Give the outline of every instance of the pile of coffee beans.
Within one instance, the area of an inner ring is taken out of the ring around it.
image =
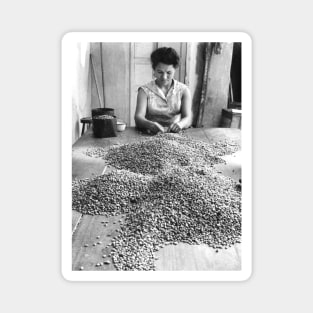
[[[176,134],[162,134],[136,143],[124,145],[112,148],[102,156],[108,163],[118,169],[95,178],[73,181],[73,209],[85,214],[110,216],[124,214],[120,230],[112,239],[110,246],[110,255],[116,270],[155,270],[154,253],[166,245],[182,242],[193,244],[205,244],[215,249],[226,249],[241,240],[241,191],[236,188],[236,182],[220,174],[214,170],[213,165],[224,161],[219,156],[237,151],[240,147],[234,143],[228,142],[209,144]]]
[[[92,117],[94,118],[92,119],[97,120],[103,120],[108,119],[112,119],[115,117],[108,115],[97,115]]]

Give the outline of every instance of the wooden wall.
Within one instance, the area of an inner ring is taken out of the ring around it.
[[[195,125],[201,97],[202,85],[202,81],[204,73],[204,69],[205,59],[204,55],[205,51],[205,43],[200,43],[197,42],[193,43],[188,43],[187,51],[186,70],[187,71],[186,78],[186,83],[189,87],[191,92],[192,98],[193,123]]]
[[[216,54],[214,51],[214,43],[188,43],[187,62],[187,83],[191,91],[192,97],[192,105],[194,116],[193,121],[193,125],[196,125],[197,121],[197,115],[201,109],[203,113],[203,117],[199,127],[219,127],[223,108],[227,108],[230,77],[230,72],[232,56],[233,44],[231,43],[222,43],[222,50],[220,54]],[[203,79],[206,69],[207,81],[207,85],[203,85]],[[209,54],[207,66],[205,70],[205,53]],[[200,109],[202,91],[204,98],[203,107]],[[209,47],[206,51],[206,44]]]
[[[116,116],[121,119],[129,123],[129,76],[130,62],[129,64],[130,48],[129,43],[91,43],[91,55],[92,69],[94,73],[92,76],[92,94],[91,99],[93,108],[101,107],[114,108]]]

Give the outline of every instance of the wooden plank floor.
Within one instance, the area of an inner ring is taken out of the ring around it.
[[[72,210],[72,233],[74,233],[76,229],[77,228],[79,223],[81,220],[83,215],[80,213],[74,210]]]
[[[159,258],[155,263],[157,270],[169,271],[172,270],[184,270],[188,271],[199,270],[203,271],[208,270],[241,270],[241,265],[240,244],[237,244],[227,249],[221,250],[216,250],[203,244],[199,245],[191,245],[184,243],[180,243],[177,245],[172,245],[166,246],[154,254]]]
[[[238,151],[233,154],[220,157],[226,161],[226,164],[218,164],[214,165],[214,167],[217,171],[223,175],[231,178],[238,182],[240,178],[241,180],[241,151]]]
[[[110,252],[110,243],[119,226],[119,220],[121,216],[106,218],[102,216],[95,216],[83,215],[73,210],[72,221],[73,236],[72,243],[72,270],[78,270],[83,266],[84,270],[101,271],[105,270],[113,271],[115,269],[112,263],[106,265],[96,266],[97,262],[101,264],[104,260],[111,260],[108,256]],[[219,250],[219,252],[205,245],[191,245],[183,243],[176,245],[168,245],[156,252],[154,256],[158,257],[155,263],[157,271],[200,270],[218,271],[221,270],[241,270],[241,245],[237,244],[227,249]],[[108,147],[113,145],[134,142],[143,137],[147,137],[147,135],[139,134],[133,129],[128,129],[124,132],[118,133],[118,137],[98,139],[94,138],[90,129],[89,129],[86,134],[77,141],[73,146],[73,179],[77,179],[91,177],[102,174],[105,168],[107,173],[110,169],[105,167],[105,163],[102,159],[89,157],[85,153],[89,148],[100,147]],[[240,143],[241,131],[236,129],[217,128],[219,129],[189,129],[187,133],[194,138],[208,142],[213,142],[227,138]],[[238,181],[241,176],[241,160],[240,151],[235,154],[223,157],[227,164],[216,164],[216,169],[224,175],[231,177]]]
[[[96,264],[110,259],[109,254],[111,249],[110,245],[113,236],[117,235],[116,230],[120,228],[118,220],[122,217],[118,216],[107,218],[98,215],[96,216],[84,215],[76,230],[73,235],[73,247],[72,252],[73,266],[72,270],[79,270],[82,265],[85,270],[115,270],[113,264],[103,265],[97,268]],[[108,221],[108,224],[104,223]],[[105,255],[108,257],[103,257]]]

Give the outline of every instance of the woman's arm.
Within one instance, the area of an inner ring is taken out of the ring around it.
[[[170,131],[174,132],[178,132],[183,129],[190,127],[192,123],[192,119],[191,100],[191,94],[189,88],[186,88],[182,95],[181,114],[181,120],[178,122],[171,124],[168,130],[170,133]]]
[[[146,119],[147,103],[147,96],[143,90],[139,88],[137,98],[137,102],[135,116],[135,122],[137,127],[140,128],[147,129],[153,132],[154,133],[162,132],[166,131],[164,129],[159,123],[150,121],[151,120]]]

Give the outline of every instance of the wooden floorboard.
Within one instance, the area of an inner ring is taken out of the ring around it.
[[[202,130],[205,134],[208,142],[215,142],[227,139],[235,142],[241,145],[241,131],[240,129],[226,128],[207,128]]]
[[[214,167],[218,172],[225,176],[229,177],[233,179],[239,183],[239,179],[241,179],[241,151],[237,151],[237,152],[231,155],[227,155],[220,158],[224,159],[226,162],[226,164],[218,163],[220,164],[215,164]]]
[[[72,210],[72,232],[73,234],[75,230],[76,230],[79,223],[82,217],[82,214],[76,211]]]
[[[113,236],[117,235],[116,230],[120,228],[118,221],[122,216],[111,217],[107,218],[99,215],[96,216],[84,215],[81,220],[76,230],[73,235],[72,242],[72,258],[73,270],[79,270],[82,265],[86,271],[87,270],[92,271],[115,270],[113,264],[105,265],[98,267],[95,265],[104,261],[105,260],[111,260],[109,257],[103,258],[102,255],[108,255],[111,249],[110,244]],[[101,222],[109,222],[107,226]],[[88,247],[84,247],[87,243]]]
[[[227,249],[221,249],[216,252],[217,250],[209,247],[203,244],[199,245],[191,245],[184,243],[180,243],[177,245],[172,245],[166,246],[154,254],[159,258],[155,262],[157,272],[158,271],[175,271],[179,270],[186,271],[204,271],[229,270],[233,271],[241,269],[241,259],[237,252],[239,248],[240,244],[237,244]]]
[[[102,174],[103,170],[105,167],[105,162],[103,159],[99,158],[93,158],[86,155],[79,155],[75,154],[77,155],[73,155],[72,177],[72,179],[78,179],[91,178]]]
[[[208,140],[206,135],[203,129],[201,129],[191,128],[187,130],[186,133],[187,136],[192,137],[197,140],[207,142]]]

